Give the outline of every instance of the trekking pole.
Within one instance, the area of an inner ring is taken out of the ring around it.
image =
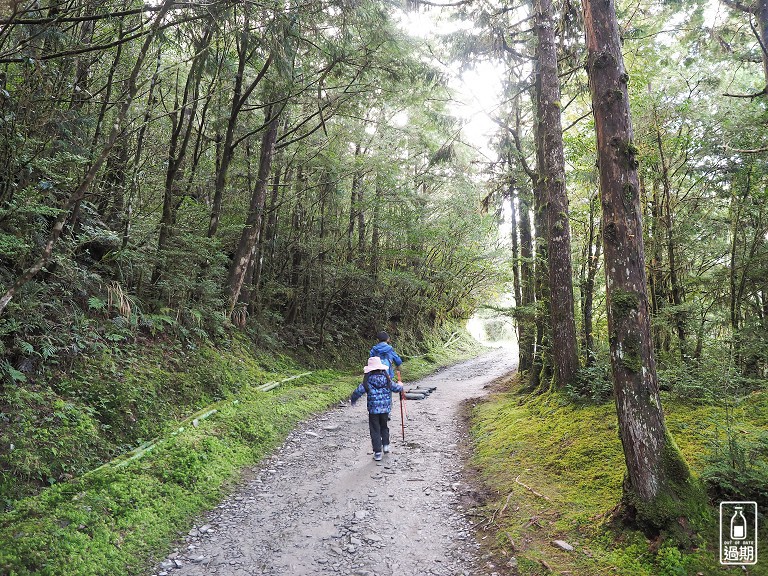
[[[404,391],[401,391],[400,396],[400,404],[401,418],[402,438],[404,442],[405,440],[404,421],[404,410],[405,396]]]

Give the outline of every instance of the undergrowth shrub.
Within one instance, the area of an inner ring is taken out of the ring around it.
[[[737,428],[729,425],[722,429],[716,429],[710,444],[710,451],[705,457],[705,466],[700,476],[705,483],[713,501],[757,501],[759,509],[765,509],[768,504],[768,431],[753,428],[748,430],[742,426]]]
[[[590,401],[598,404],[606,402],[612,397],[613,392],[610,363],[606,359],[602,359],[589,366],[580,368],[574,382],[566,386],[566,393],[573,401]]]
[[[686,566],[687,562],[680,550],[672,544],[668,544],[661,547],[657,553],[656,558],[656,563],[659,569],[658,576],[687,576],[689,572]]]

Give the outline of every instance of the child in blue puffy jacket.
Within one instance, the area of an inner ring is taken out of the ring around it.
[[[378,356],[381,360],[388,368],[388,372],[391,379],[396,380],[401,384],[400,367],[403,361],[391,345],[391,340],[389,334],[385,331],[380,331],[377,335],[377,344],[372,347],[369,353],[369,357],[373,357]]]
[[[382,451],[386,453],[390,452],[390,443],[388,423],[388,418],[392,407],[391,392],[403,392],[403,386],[399,383],[394,382],[388,374],[387,367],[378,356],[370,357],[364,371],[363,382],[355,389],[350,398],[352,406],[363,394],[367,394],[367,407],[369,414],[369,427],[374,455],[374,460],[380,461],[382,457]]]

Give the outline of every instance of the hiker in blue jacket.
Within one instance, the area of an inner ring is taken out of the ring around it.
[[[373,357],[378,356],[384,364],[388,366],[388,372],[391,379],[395,380],[395,374],[398,383],[402,384],[401,374],[399,369],[403,361],[391,345],[390,337],[386,331],[382,331],[377,334],[378,343],[370,349],[369,357]]]
[[[379,462],[382,458],[382,452],[386,453],[390,452],[390,437],[388,425],[388,417],[392,407],[391,392],[403,392],[403,386],[393,381],[389,375],[386,366],[379,357],[370,357],[364,371],[363,382],[355,389],[350,398],[352,406],[363,394],[367,394],[367,407],[369,414],[369,428],[375,460]]]

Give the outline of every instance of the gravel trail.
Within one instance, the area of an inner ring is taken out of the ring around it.
[[[197,523],[183,543],[150,573],[161,576],[210,575],[234,576],[343,575],[372,576],[468,575],[481,574],[473,532],[460,504],[461,495],[472,489],[462,483],[462,464],[459,452],[459,406],[463,400],[483,395],[485,384],[514,369],[516,361],[511,350],[503,347],[410,384],[437,387],[426,399],[406,401],[407,415],[404,443],[401,434],[399,401],[394,398],[391,426],[392,451],[380,462],[373,461],[364,398],[354,406],[339,406],[299,426],[273,455],[262,462],[239,489]]]

